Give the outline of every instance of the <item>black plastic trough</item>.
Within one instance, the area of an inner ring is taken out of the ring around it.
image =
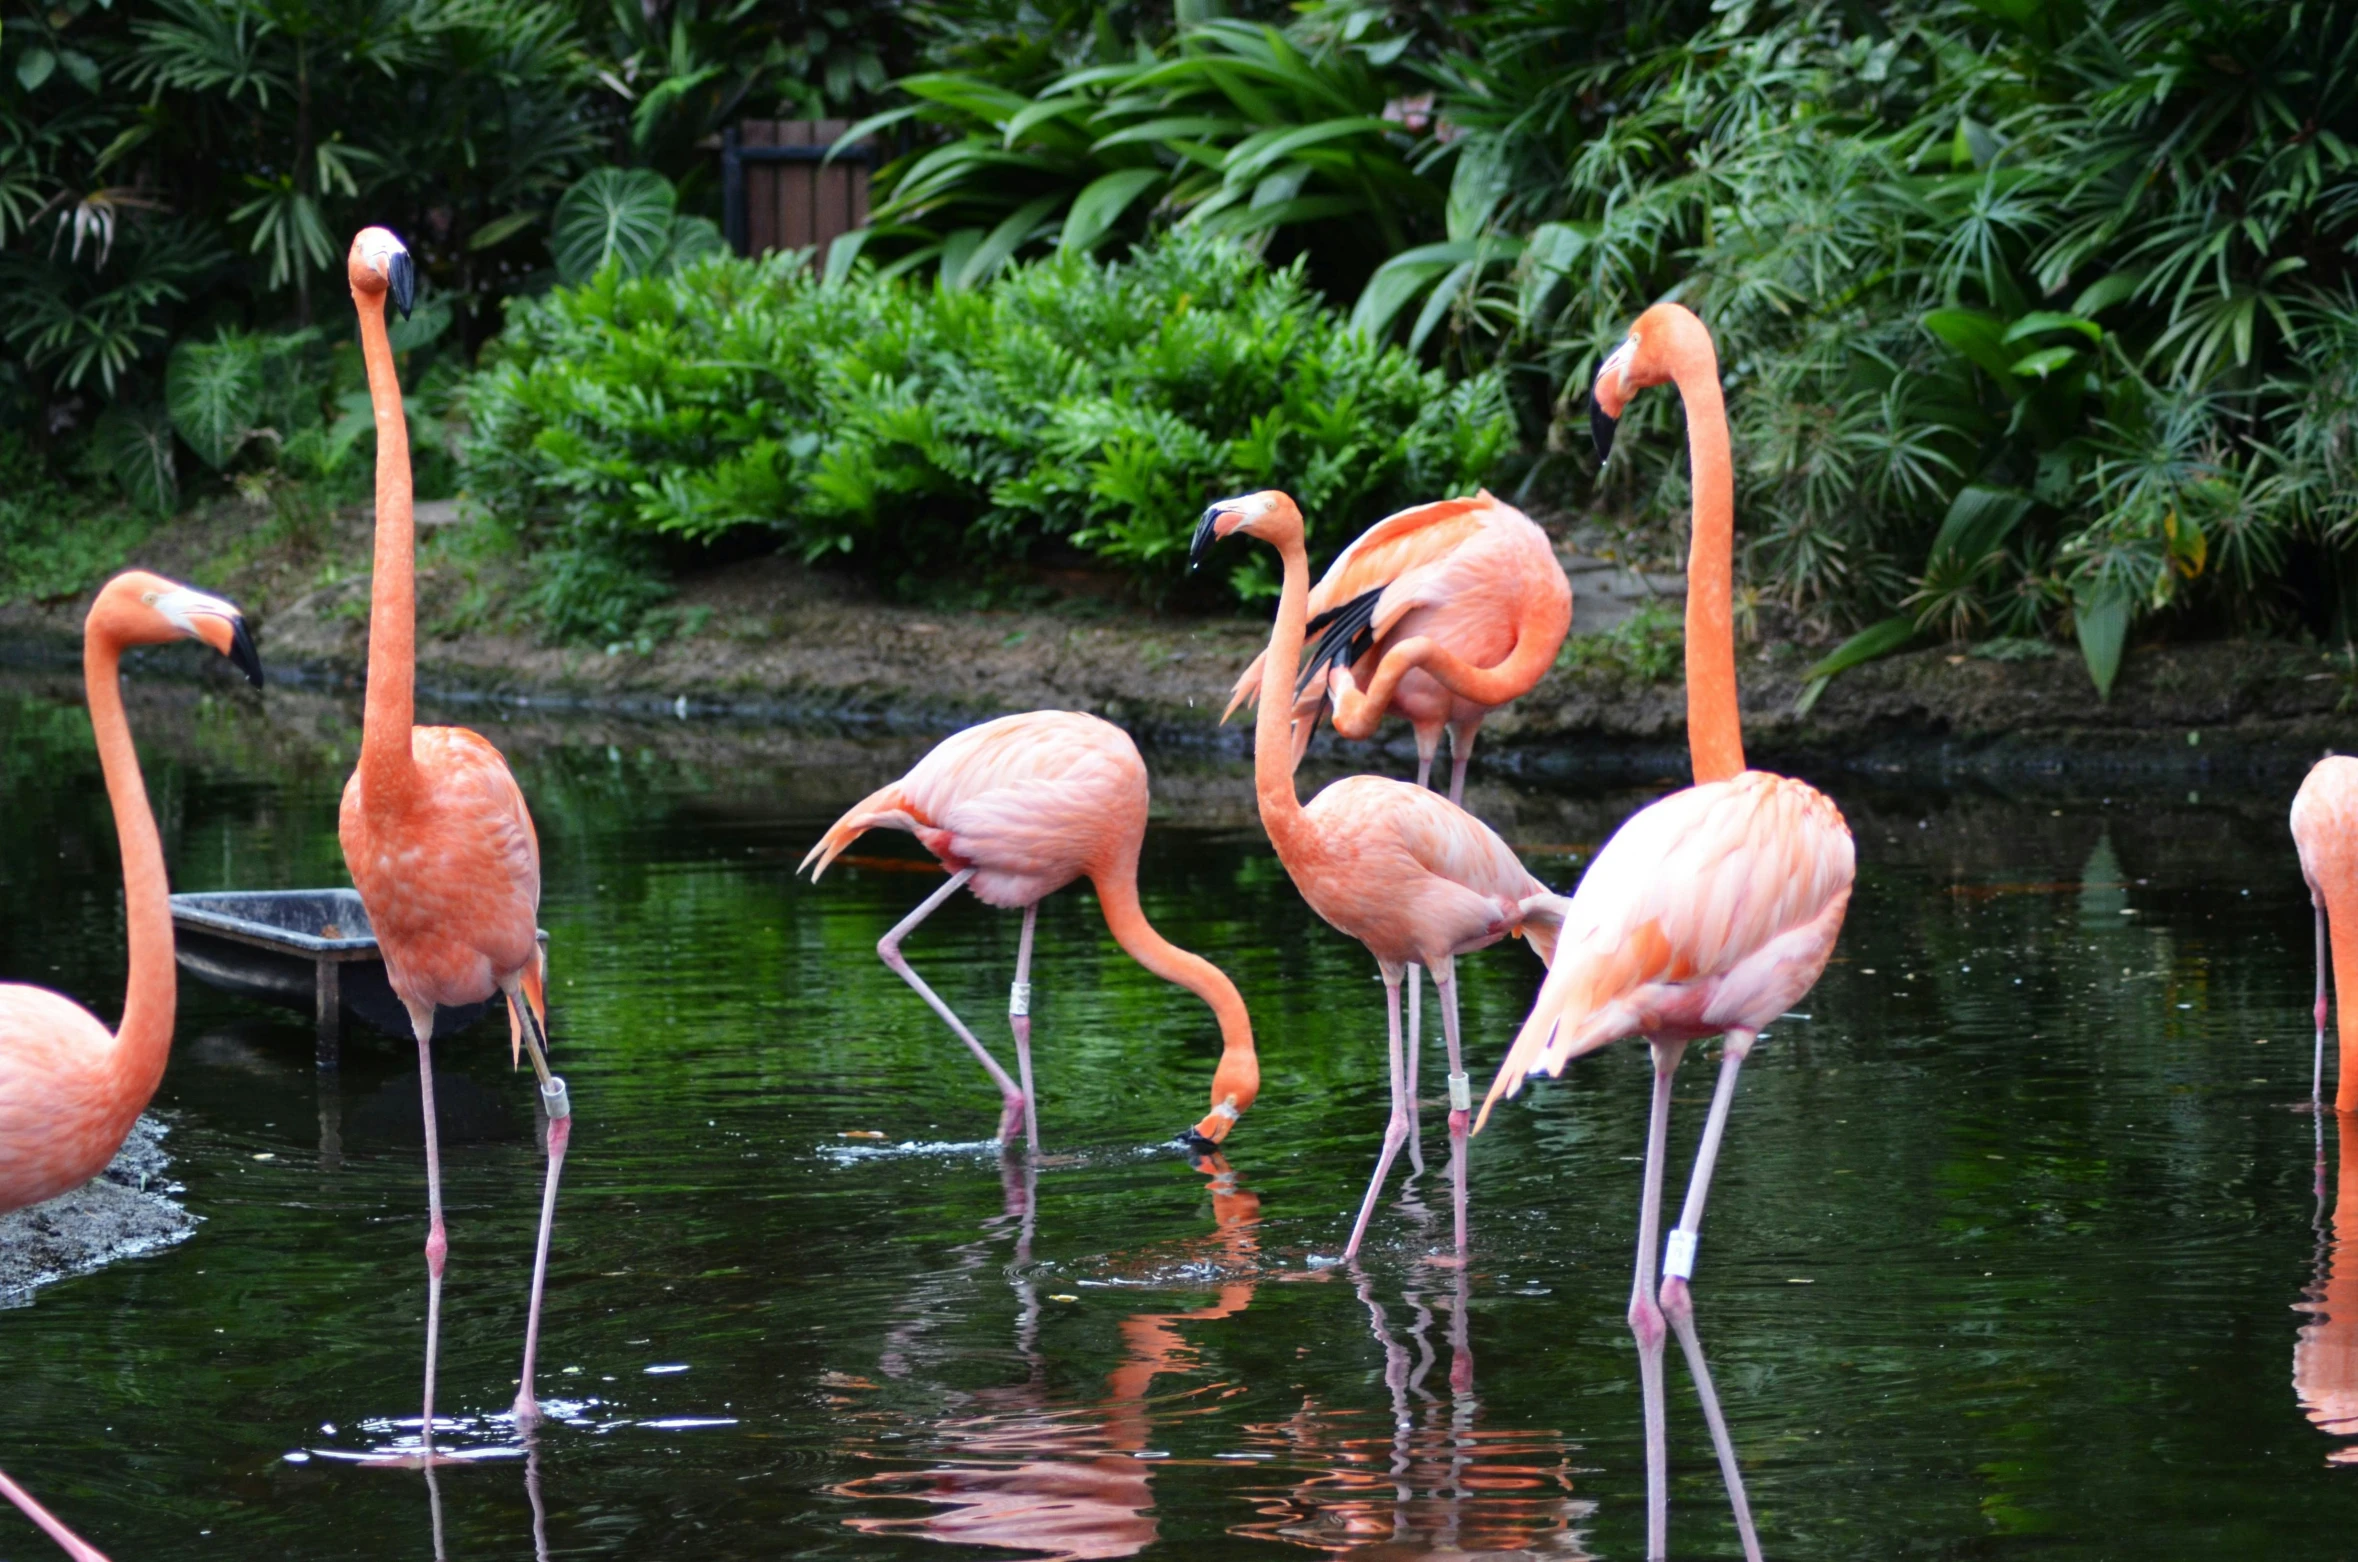
[[[211,986],[314,1015],[320,1065],[336,1066],[343,1021],[354,1016],[385,1034],[407,1041],[415,1038],[407,1013],[390,988],[366,911],[356,890],[340,889],[175,894],[171,898],[179,965]],[[453,1035],[483,1017],[489,1002],[436,1010],[435,1038]]]

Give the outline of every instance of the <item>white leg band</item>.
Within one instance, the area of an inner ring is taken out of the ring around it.
[[[1009,1001],[1009,1013],[1011,1017],[1028,1017],[1031,991],[1031,983],[1024,981],[1011,982]]]
[[[1447,1075],[1449,1105],[1451,1110],[1457,1112],[1471,1111],[1470,1077],[1467,1073],[1457,1072]]]
[[[562,1076],[553,1076],[541,1087],[545,1111],[552,1122],[570,1117],[571,1111],[567,1086]]]
[[[1698,1242],[1698,1234],[1684,1229],[1674,1229],[1669,1235],[1664,1263],[1665,1276],[1691,1280]]]

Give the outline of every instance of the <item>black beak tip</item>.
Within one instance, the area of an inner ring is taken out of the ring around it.
[[[230,659],[256,689],[264,686],[264,675],[257,648],[243,620],[239,618],[234,625]]]
[[[1591,432],[1598,464],[1601,468],[1609,457],[1617,427],[1617,420],[1606,412],[1592,399],[1589,411]]]
[[[1192,1165],[1203,1158],[1219,1154],[1222,1146],[1199,1133],[1191,1125],[1178,1138]]]
[[[416,279],[414,264],[409,254],[404,251],[395,253],[389,260],[387,273],[388,291],[391,301],[404,319],[409,318],[415,301]]]
[[[1215,530],[1215,522],[1222,508],[1215,504],[1204,511],[1194,532],[1190,545],[1188,569],[1191,574],[1198,570],[1204,557],[1218,540]]]

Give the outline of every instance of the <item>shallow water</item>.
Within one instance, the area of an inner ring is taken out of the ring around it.
[[[1029,1173],[991,1149],[996,1094],[938,1021],[873,956],[873,941],[937,883],[904,837],[874,836],[815,889],[792,868],[839,808],[907,764],[921,743],[507,721],[469,714],[513,755],[544,840],[558,1059],[576,1103],[543,1347],[548,1424],[528,1462],[508,1423],[541,1173],[529,1076],[510,1073],[496,1022],[441,1047],[451,1258],[440,1407],[468,1463],[425,1479],[350,1463],[416,1435],[424,1204],[413,1052],[382,1037],[354,1036],[339,1077],[315,1074],[309,1021],[185,984],[176,1054],[157,1101],[197,1235],[0,1310],[0,1462],[118,1558],[471,1557],[978,1557],[1643,1555],[1640,1413],[1625,1308],[1647,1079],[1642,1048],[1614,1047],[1503,1109],[1474,1147],[1472,1262],[1451,1266],[1437,1035],[1425,1061],[1427,1175],[1385,1204],[1360,1269],[1333,1268],[1384,1117],[1381,990],[1362,951],[1309,918],[1255,830],[1241,768],[1159,752],[1145,904],[1167,935],[1226,966],[1254,1009],[1266,1080],[1219,1177],[1168,1143],[1201,1110],[1217,1040],[1207,1010],[1127,962],[1077,889],[1042,908],[1033,1005],[1046,1159]],[[1830,775],[1860,839],[1860,883],[1836,965],[1747,1066],[1697,1270],[1698,1312],[1771,1556],[2333,1557],[2358,1548],[2358,1367],[2358,1150],[2336,1250],[2337,1143],[2308,1113],[2310,918],[2276,795],[1910,789]],[[273,691],[268,706],[152,683],[133,705],[180,889],[342,883],[333,811],[357,738],[354,706]],[[123,965],[113,835],[70,684],[0,684],[0,975],[54,984],[113,1015]],[[1484,782],[1472,802],[1560,886],[1647,791],[1524,791]],[[909,940],[912,962],[995,1043],[1018,919],[959,900]],[[1682,1557],[1737,1554],[1704,1428],[1672,1352],[1673,1549]],[[1513,942],[1460,963],[1472,1070],[1484,1080],[1539,980],[1537,959]],[[1700,1048],[1679,1091],[1675,1190],[1711,1084]],[[0,1515],[0,1557],[47,1555],[31,1531]]]

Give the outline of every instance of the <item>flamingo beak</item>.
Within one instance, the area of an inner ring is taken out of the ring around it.
[[[1188,569],[1190,574],[1195,573],[1206,555],[1220,538],[1216,528],[1218,519],[1227,512],[1225,503],[1211,505],[1205,510],[1193,534],[1190,547]]]
[[[396,250],[388,259],[386,270],[389,298],[405,320],[410,317],[416,294],[416,278],[414,264],[410,255],[404,250]]]
[[[1604,466],[1609,457],[1617,427],[1617,419],[1604,411],[1600,403],[1592,398],[1589,410],[1589,418],[1594,448],[1599,467]]]
[[[248,679],[252,686],[258,689],[264,686],[263,669],[255,643],[242,617],[232,620],[231,645],[228,654],[230,660]]]

